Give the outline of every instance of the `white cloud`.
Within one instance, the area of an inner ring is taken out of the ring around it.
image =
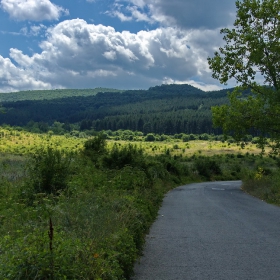
[[[45,25],[41,24],[38,25],[26,26],[20,29],[20,30],[19,34],[22,35],[30,37],[31,36],[38,36],[42,34],[47,28]]]
[[[68,11],[52,3],[48,0],[1,0],[0,4],[2,9],[9,14],[11,18],[22,21],[23,20],[39,21],[48,20],[58,20],[62,14],[68,14]]]
[[[30,35],[34,36],[38,36],[41,32],[41,31],[46,29],[47,27],[42,24],[38,25],[34,25],[30,27]]]
[[[152,21],[146,13],[139,11],[136,6],[132,6],[134,7],[127,7],[127,10],[131,13],[132,17],[133,18],[137,21],[144,21],[152,23]]]
[[[202,82],[191,80],[187,80],[183,81],[181,80],[177,80],[166,78],[165,80],[164,78],[163,84],[188,84],[200,89],[204,91],[210,91],[221,90],[222,88],[221,86],[213,84],[207,84]]]
[[[132,21],[133,19],[133,17],[129,16],[127,16],[123,13],[117,10],[113,10],[115,11],[107,11],[106,14],[110,15],[110,16],[119,18],[119,20],[123,21],[121,22]]]
[[[150,17],[149,13],[145,10],[146,5],[144,1],[145,0],[116,0],[114,4],[112,9],[105,12],[105,14],[107,14],[112,17],[117,17],[119,20],[124,21],[144,21],[152,24],[156,21]]]
[[[201,88],[207,88],[208,84],[213,86],[219,84],[212,79],[207,63],[207,56],[212,55],[215,48],[220,45],[221,39],[217,30],[199,30],[185,31],[175,28],[160,28],[150,31],[141,31],[135,34],[128,31],[118,32],[112,27],[90,24],[80,19],[62,21],[47,31],[46,39],[40,45],[42,52],[29,56],[17,49],[10,49],[10,58],[2,59],[0,79],[0,91],[13,90],[43,88],[57,88],[61,87],[72,88],[89,88],[101,86],[119,88],[147,88],[154,85],[158,85],[167,81],[179,83],[194,83]]]
[[[35,88],[43,89],[47,89],[51,88],[51,85],[43,81],[36,78],[34,71],[22,68],[17,67],[13,64],[9,58],[4,58],[0,55],[0,92],[8,92],[18,90],[27,90]]]
[[[113,60],[112,61],[116,59],[116,52],[114,51],[108,51],[104,53],[103,56],[109,60]]]

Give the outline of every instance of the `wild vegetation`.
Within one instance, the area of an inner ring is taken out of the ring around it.
[[[133,265],[141,251],[145,235],[156,216],[164,194],[173,187],[184,183],[205,180],[233,180],[242,178],[247,174],[254,178],[259,176],[263,180],[269,180],[269,174],[277,169],[277,158],[259,156],[254,144],[248,142],[247,147],[254,150],[245,150],[231,141],[196,140],[207,135],[192,135],[190,141],[178,135],[160,140],[156,134],[140,135],[131,131],[120,131],[110,136],[104,132],[93,137],[42,135],[7,128],[2,128],[1,148],[0,169],[1,182],[0,195],[0,279],[129,279],[133,271]],[[132,133],[137,140],[116,140],[121,138],[130,137]],[[211,157],[207,156],[209,149],[213,150]]]

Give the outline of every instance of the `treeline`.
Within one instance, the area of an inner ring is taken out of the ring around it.
[[[70,124],[78,124],[81,131],[93,129],[97,131],[126,129],[145,133],[172,134],[178,133],[197,134],[205,133],[212,134],[221,134],[221,130],[213,128],[212,123],[211,108],[212,106],[228,103],[226,90],[209,92],[205,92],[189,85],[163,85],[144,90],[132,90],[121,92],[100,92],[94,95],[88,96],[74,96],[44,100],[27,100],[11,102],[2,102],[6,114],[0,114],[0,124],[8,124],[14,126],[26,126],[29,122],[39,123],[44,133],[46,127],[56,122],[59,122],[70,128]]]

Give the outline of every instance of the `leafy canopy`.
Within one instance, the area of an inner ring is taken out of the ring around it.
[[[265,148],[266,138],[270,137],[271,141],[269,144],[275,153],[279,153],[280,143],[280,73],[279,75],[280,63],[280,0],[245,0],[243,1],[236,1],[237,13],[233,29],[225,28],[220,31],[224,36],[225,46],[220,48],[215,54],[213,58],[208,58],[209,67],[213,72],[212,76],[223,84],[227,84],[228,80],[235,79],[238,86],[229,96],[229,105],[216,106],[212,108],[214,126],[221,126],[226,134],[232,133],[237,140],[241,140],[243,136],[253,130],[259,132],[259,144],[261,148]]]

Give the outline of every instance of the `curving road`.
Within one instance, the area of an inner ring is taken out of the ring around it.
[[[280,279],[280,208],[266,203],[248,195],[240,190],[241,181],[231,181],[229,182],[216,182],[192,184],[176,188],[168,193],[164,200],[157,219],[146,238],[146,244],[141,259],[135,264],[133,280],[218,280],[244,280],[248,279],[257,280],[273,280]]]

